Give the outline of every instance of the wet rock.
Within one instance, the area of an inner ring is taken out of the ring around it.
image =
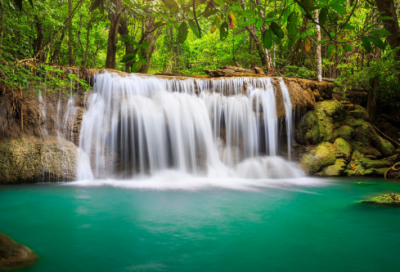
[[[300,162],[300,167],[308,174],[312,174],[317,173],[321,169],[325,167],[333,164],[336,162],[336,158],[333,145],[330,143],[326,142],[319,145],[310,151],[304,154]]]
[[[317,103],[315,110],[318,117],[318,121],[320,133],[321,141],[333,141],[333,132],[335,128],[335,122],[339,122],[344,120],[346,113],[342,104],[337,101],[332,100],[330,101],[324,101]]]
[[[324,168],[320,172],[316,173],[316,176],[330,176],[328,177],[337,176],[341,176],[344,171],[345,171],[346,167],[346,161],[343,159],[337,159],[333,165],[328,166]]]
[[[37,256],[32,250],[25,246],[17,243],[11,239],[11,238],[0,232],[0,269],[5,269],[18,268],[31,265],[37,261]]]
[[[400,194],[391,193],[389,194],[385,194],[368,199],[362,200],[359,202],[362,203],[377,205],[392,206],[396,206],[400,207]]]
[[[390,157],[378,160],[374,160],[367,157],[363,154],[358,151],[354,151],[350,162],[349,163],[345,172],[349,176],[361,176],[370,175],[383,176],[384,172],[398,159],[397,155]]]
[[[76,165],[77,149],[74,144],[65,140],[54,137],[49,137],[44,140],[39,139],[32,136],[25,136],[21,138],[6,139],[0,142],[0,184],[29,183],[39,181],[67,181],[75,179],[76,171]]]
[[[334,138],[342,138],[349,142],[351,141],[354,133],[354,129],[352,127],[345,125],[344,125],[340,127],[339,128],[334,130],[333,135]]]
[[[301,144],[306,145],[314,145],[319,143],[320,141],[320,133],[318,123],[318,116],[312,111],[308,111],[302,118],[298,124],[297,123],[297,128],[295,133],[296,141]]]
[[[350,157],[352,153],[352,148],[350,144],[345,140],[342,138],[337,138],[334,143],[334,147],[335,151],[337,157],[343,158],[347,161]]]

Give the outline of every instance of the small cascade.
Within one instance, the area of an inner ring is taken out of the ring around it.
[[[215,177],[266,178],[282,178],[302,176],[302,172],[296,165],[278,157],[279,153],[276,90],[270,78],[235,78],[210,80],[204,79],[167,79],[133,75],[120,76],[114,73],[105,72],[95,76],[94,90],[87,102],[88,108],[83,118],[79,138],[78,179],[106,178],[110,177],[127,179],[150,176],[169,169],[188,174]],[[290,157],[290,147],[292,122],[291,115],[292,108],[289,93],[284,83],[280,78],[279,83],[283,98],[286,112],[288,151]]]
[[[285,109],[286,117],[286,130],[287,136],[288,156],[289,161],[291,158],[291,149],[292,129],[292,118],[293,114],[292,110],[292,105],[288,89],[282,78],[279,78],[279,82],[283,97]]]

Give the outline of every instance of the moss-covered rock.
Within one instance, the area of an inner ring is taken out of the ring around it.
[[[373,145],[375,145],[378,150],[380,151],[383,156],[390,156],[394,154],[396,150],[396,148],[388,141],[384,139],[378,135],[373,135],[376,136],[372,139]]]
[[[358,105],[355,105],[354,107],[347,110],[348,116],[352,117],[356,119],[358,119],[369,120],[369,116],[366,110],[362,107]]]
[[[352,148],[350,144],[345,140],[342,138],[337,138],[335,141],[333,146],[335,150],[337,157],[341,157],[347,160],[349,159],[352,153]]]
[[[298,124],[296,130],[296,134],[295,134],[297,142],[304,145],[314,145],[319,143],[320,141],[320,133],[318,123],[318,116],[312,111],[308,111],[302,118]]]
[[[324,101],[317,103],[315,110],[318,117],[318,121],[320,136],[321,141],[333,141],[333,132],[335,128],[335,123],[343,121],[346,116],[346,112],[345,112],[344,107],[340,102],[333,100],[329,101]]]
[[[385,194],[368,199],[362,200],[359,202],[362,203],[378,205],[395,206],[399,206],[400,208],[400,194],[391,193],[389,194]]]
[[[335,139],[340,137],[341,138],[342,138],[349,142],[351,141],[353,136],[354,130],[352,127],[345,125],[344,125],[340,127],[339,128],[334,130],[333,135]]]
[[[312,174],[316,173],[324,167],[334,164],[336,160],[333,144],[326,142],[319,145],[310,151],[304,154],[301,159],[300,165],[304,171],[308,174]]]
[[[11,238],[0,232],[0,270],[3,269],[17,268],[30,265],[34,263],[37,259],[36,254],[32,250],[25,246],[17,243],[11,239]]]
[[[318,176],[340,176],[345,171],[346,167],[346,161],[343,159],[336,159],[335,163],[322,169],[323,170],[319,172],[315,175]]]
[[[383,159],[378,160],[374,160],[365,156],[365,154],[363,154],[358,151],[354,151],[350,162],[347,167],[346,172],[348,176],[361,176],[370,175],[383,176],[384,172],[398,159],[397,155]]]

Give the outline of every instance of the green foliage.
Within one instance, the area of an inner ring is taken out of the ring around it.
[[[312,71],[308,69],[305,67],[290,66],[286,66],[285,69],[283,76],[287,77],[306,78],[308,79],[314,77],[315,75],[315,71]]]

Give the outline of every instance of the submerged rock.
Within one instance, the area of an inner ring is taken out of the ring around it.
[[[37,260],[37,256],[32,250],[25,246],[17,243],[11,239],[11,238],[0,232],[0,269],[16,268],[26,266],[32,265]]]
[[[360,203],[364,203],[378,205],[397,206],[399,206],[400,208],[400,194],[390,193],[391,194],[386,194],[378,196],[368,199],[365,200],[361,200]]]

